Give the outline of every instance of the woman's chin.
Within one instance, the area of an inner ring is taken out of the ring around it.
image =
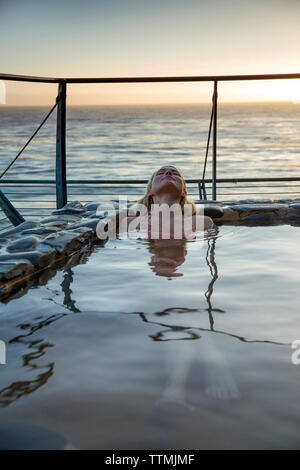
[[[160,195],[165,194],[170,194],[170,193],[175,196],[173,197],[178,197],[181,195],[182,189],[183,188],[179,188],[177,182],[173,180],[169,179],[171,180],[166,180],[162,182],[159,188],[158,192]]]

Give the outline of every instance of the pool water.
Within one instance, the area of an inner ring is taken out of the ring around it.
[[[192,241],[150,241],[125,237],[109,241],[103,246],[96,246],[84,264],[59,270],[45,285],[32,287],[26,294],[1,305],[1,338],[7,345],[6,365],[0,365],[0,401],[2,422],[32,424],[57,432],[78,449],[295,449],[300,447],[300,410],[299,406],[300,366],[292,362],[292,342],[300,338],[299,305],[300,292],[299,247],[299,228],[282,225],[263,227],[221,226]]]

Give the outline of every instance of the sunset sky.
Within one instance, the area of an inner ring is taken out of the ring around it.
[[[48,2],[39,0],[0,0],[1,73],[44,76],[103,77],[246,74],[287,73],[300,72],[300,0],[85,0],[52,0]],[[212,85],[207,83],[166,83],[162,84],[68,85],[68,105],[167,103],[195,103],[211,101]],[[225,102],[238,101],[283,100],[300,101],[300,80],[237,82],[219,84],[219,99]],[[57,85],[19,83],[6,81],[6,105],[49,105],[53,103],[57,92]]]

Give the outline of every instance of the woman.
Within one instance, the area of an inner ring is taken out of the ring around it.
[[[139,227],[142,231],[146,231],[148,238],[155,239],[175,239],[191,238],[197,230],[205,230],[213,227],[213,222],[211,218],[197,213],[197,209],[195,204],[187,199],[186,183],[183,177],[177,168],[171,165],[167,165],[154,172],[149,180],[145,194],[140,200],[129,209],[129,217],[126,211],[122,211],[116,216],[117,228],[119,232],[136,230]],[[100,221],[99,232],[105,222]],[[111,228],[106,232],[107,236],[111,236]],[[105,221],[112,221],[112,216]]]

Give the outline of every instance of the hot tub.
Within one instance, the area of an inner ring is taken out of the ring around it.
[[[6,364],[1,365],[0,401],[2,420],[8,423],[35,425],[55,432],[79,449],[299,449],[300,413],[299,406],[300,370],[297,351],[300,338],[299,315],[299,227],[284,225],[255,227],[222,225],[193,241],[172,240],[170,245],[122,236],[101,246],[95,246],[92,254],[76,266],[63,267],[44,285],[32,286],[24,296],[22,292],[2,305],[0,338],[6,346]]]

